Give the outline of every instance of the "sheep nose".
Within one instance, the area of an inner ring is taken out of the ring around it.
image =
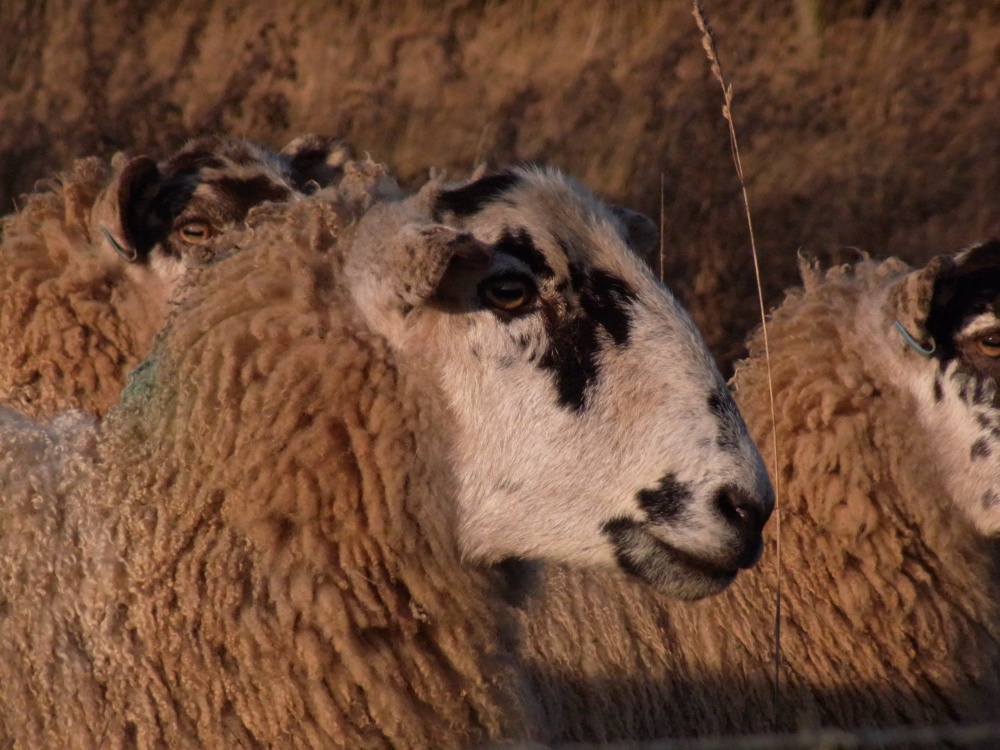
[[[738,533],[739,551],[736,557],[736,564],[742,568],[752,567],[759,559],[763,550],[762,531],[771,513],[772,503],[763,501],[742,489],[732,486],[725,486],[717,492],[715,500],[718,511]]]

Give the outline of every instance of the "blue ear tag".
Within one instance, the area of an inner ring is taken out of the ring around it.
[[[130,263],[136,262],[138,255],[134,248],[127,252],[104,226],[100,226],[101,231],[110,243],[115,251],[124,259]]]
[[[899,321],[895,321],[894,325],[901,335],[906,344],[923,357],[928,358],[932,356],[936,350],[936,344],[932,339],[929,348],[926,348],[917,341],[912,336]]]

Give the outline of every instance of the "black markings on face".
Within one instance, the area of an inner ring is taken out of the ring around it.
[[[933,386],[933,398],[935,403],[939,403],[943,398],[943,392],[941,380],[940,376],[936,374]]]
[[[494,489],[497,492],[508,494],[514,494],[523,490],[524,483],[522,481],[506,478],[500,480],[495,484]]]
[[[538,366],[552,371],[555,376],[559,403],[564,407],[581,413],[586,407],[585,399],[587,388],[596,380],[598,373],[596,357],[599,350],[594,322],[585,316],[561,318],[549,307],[544,307],[548,337],[548,347]]]
[[[570,269],[572,282],[579,295],[583,309],[594,322],[603,327],[618,346],[628,345],[631,331],[631,311],[637,298],[635,291],[621,278],[597,268],[585,272],[571,264]]]
[[[688,485],[678,480],[675,473],[669,473],[662,477],[654,488],[641,490],[636,496],[641,509],[645,511],[650,522],[661,523],[675,521],[690,505],[693,498],[692,493]]]
[[[501,235],[496,245],[496,252],[506,254],[523,262],[540,281],[554,277],[554,272],[543,253],[538,249],[529,232],[524,227],[516,230],[505,229]]]
[[[291,196],[291,191],[287,186],[275,181],[266,175],[261,174],[253,177],[243,178],[235,176],[220,176],[207,181],[206,184],[214,188],[221,199],[227,203],[231,213],[230,221],[242,220],[253,206],[268,201],[285,201]]]
[[[624,572],[660,588],[669,587],[675,597],[691,599],[698,598],[717,591],[732,581],[736,573],[734,569],[723,568],[708,564],[705,560],[663,543],[644,531],[643,524],[628,518],[622,517],[606,522],[602,527],[602,531],[612,545],[617,563]]]
[[[561,405],[579,412],[586,408],[586,393],[599,376],[598,355],[607,346],[598,335],[602,328],[615,346],[629,346],[632,322],[631,311],[638,296],[630,286],[620,278],[600,269],[583,270],[577,266],[570,266],[570,275],[573,287],[577,294],[580,309],[557,312],[550,306],[544,307],[549,346],[539,363],[541,367],[552,370],[555,375],[559,401]]]
[[[1000,498],[994,490],[990,489],[984,493],[982,500],[982,504],[984,508],[988,509],[993,507],[1000,503]]]
[[[988,439],[980,438],[973,443],[970,453],[971,460],[979,460],[987,458],[991,455],[991,450]]]
[[[641,565],[629,551],[635,547],[634,537],[639,534],[638,525],[634,520],[624,517],[609,520],[603,524],[602,531],[609,539],[614,549],[617,562],[624,572],[640,578],[645,578],[644,572]]]
[[[708,398],[708,407],[718,423],[717,445],[721,450],[732,453],[738,453],[740,449],[740,439],[745,430],[741,417],[734,402],[727,392],[722,391],[721,387],[713,391]]]
[[[215,144],[204,143],[204,148],[200,147],[203,143],[199,141],[194,144],[192,148],[185,148],[166,161],[163,167],[163,173],[172,176],[195,174],[204,169],[224,170],[228,163],[222,158],[210,147]]]
[[[164,163],[164,171],[170,174],[190,173],[206,169],[223,169],[230,165],[245,166],[261,162],[260,153],[245,141],[217,136],[204,136],[191,141]]]
[[[953,379],[958,383],[958,396],[961,401],[966,404],[970,403],[970,379],[964,372],[957,372],[953,375]]]
[[[950,377],[958,384],[957,395],[962,402],[970,406],[984,406],[994,408],[1000,408],[1000,389],[995,378],[988,376],[969,367],[959,364]]]
[[[488,204],[496,201],[504,194],[518,185],[521,179],[515,172],[504,171],[489,175],[457,189],[442,192],[436,199],[432,213],[435,221],[439,221],[446,212],[460,218],[471,216]]]
[[[988,431],[994,442],[1000,441],[1000,415],[992,415],[982,412],[975,412],[975,418],[977,423],[983,430]]]

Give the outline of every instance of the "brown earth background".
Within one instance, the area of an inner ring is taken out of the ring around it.
[[[336,133],[393,167],[405,182],[416,184],[435,166],[463,176],[475,163],[544,162],[559,165],[607,199],[659,218],[662,195],[666,278],[688,307],[727,369],[758,318],[747,227],[721,109],[721,91],[711,76],[687,0],[642,3],[607,0],[394,2],[119,0],[4,0],[0,5],[0,210],[7,213],[36,181],[66,167],[77,157],[123,150],[161,157],[193,135],[220,132],[241,135],[276,148],[302,132]],[[849,0],[844,2],[705,0],[727,76],[734,87],[734,108],[768,305],[780,301],[782,289],[796,281],[796,251],[838,257],[850,247],[919,263],[1000,231],[1000,2]]]

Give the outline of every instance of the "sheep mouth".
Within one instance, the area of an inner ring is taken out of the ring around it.
[[[653,586],[664,593],[677,599],[695,600],[721,592],[734,581],[740,569],[738,565],[723,565],[680,549],[662,540],[645,528],[643,523],[630,519],[617,519],[605,524],[603,529],[612,544],[618,565],[627,573]]]

